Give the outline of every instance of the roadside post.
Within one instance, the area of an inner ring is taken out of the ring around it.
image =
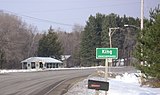
[[[106,83],[108,80],[108,60],[109,58],[116,59],[118,58],[118,48],[96,48],[96,59],[105,59],[105,75]],[[107,95],[107,92],[108,90],[105,92],[105,95]],[[108,88],[109,88],[109,82],[108,84]]]

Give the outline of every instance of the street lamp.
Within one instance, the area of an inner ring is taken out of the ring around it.
[[[125,24],[124,27],[132,27],[138,29],[139,29],[141,28],[134,25],[131,25]]]

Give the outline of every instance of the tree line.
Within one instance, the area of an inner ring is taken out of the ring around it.
[[[109,28],[117,27],[121,27],[121,29],[117,30],[116,31],[112,36],[112,46],[114,47],[118,47],[119,49],[119,59],[125,58],[128,61],[132,58],[132,54],[136,43],[136,36],[138,31],[139,30],[131,27],[126,28],[125,29],[124,24],[139,26],[139,22],[140,22],[139,18],[128,17],[124,15],[125,16],[121,17],[118,15],[113,13],[108,15],[97,13],[95,17],[91,15],[86,23],[85,27],[84,27],[80,25],[75,25],[73,28],[72,32],[69,33],[64,31],[59,30],[55,30],[50,27],[47,32],[46,30],[44,33],[38,33],[38,30],[33,26],[29,25],[24,22],[18,17],[17,16],[1,12],[0,15],[1,22],[0,31],[0,56],[1,68],[21,68],[20,61],[21,61],[26,58],[33,56],[38,56],[53,57],[59,59],[60,59],[60,55],[71,55],[71,61],[69,65],[68,63],[69,68],[71,66],[84,66],[103,65],[103,60],[99,60],[95,59],[95,52],[96,48],[105,47],[109,47],[109,38],[108,34]],[[126,62],[126,63],[130,63],[130,62]]]
[[[133,51],[135,47],[136,43],[136,36],[138,33],[138,29],[131,27],[124,27],[125,24],[129,25],[133,25],[138,27],[140,24],[140,19],[138,18],[128,17],[127,18],[125,14],[123,17],[120,17],[119,15],[112,13],[108,15],[97,13],[95,17],[91,15],[88,20],[84,29],[84,31],[82,31],[82,37],[80,46],[81,64],[83,66],[104,65],[104,61],[100,60],[97,60],[95,56],[96,56],[96,48],[108,48],[110,47],[109,38],[109,28],[114,28],[119,27],[119,29],[115,30],[113,30],[114,34],[112,36],[112,47],[117,47],[119,50],[119,59],[124,59],[127,61],[131,61]],[[130,62],[125,62],[127,66]]]

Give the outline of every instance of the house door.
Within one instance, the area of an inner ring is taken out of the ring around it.
[[[31,69],[35,69],[35,62],[31,62]]]
[[[40,64],[40,68],[43,68],[43,63],[42,62],[38,63]]]

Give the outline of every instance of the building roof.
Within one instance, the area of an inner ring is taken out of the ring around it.
[[[66,60],[72,56],[70,55],[61,55],[61,59],[62,61]]]
[[[56,59],[49,57],[31,57],[26,59],[22,61],[21,62],[21,63],[26,62],[39,62],[52,63],[62,63],[62,62]]]

